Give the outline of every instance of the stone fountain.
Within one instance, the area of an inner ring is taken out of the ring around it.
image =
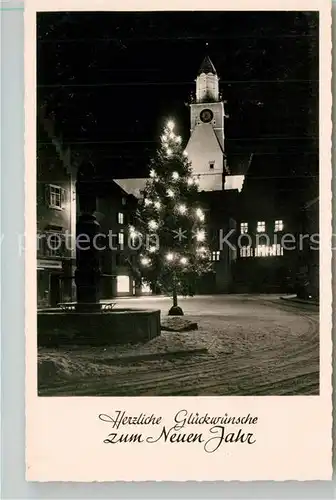
[[[38,345],[46,347],[57,347],[61,345],[87,345],[94,346],[116,344],[144,342],[160,335],[160,310],[145,310],[126,308],[120,308],[113,302],[102,304],[99,299],[99,287],[101,277],[99,251],[94,243],[101,232],[99,224],[94,214],[96,210],[96,196],[92,179],[94,169],[92,163],[86,163],[78,170],[76,187],[80,213],[77,220],[76,231],[77,240],[76,249],[76,269],[74,278],[76,287],[77,302],[61,304],[56,308],[37,311],[37,323]]]

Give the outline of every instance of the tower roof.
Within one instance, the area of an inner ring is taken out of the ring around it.
[[[203,61],[199,69],[198,74],[199,75],[202,73],[206,73],[204,74],[210,73],[217,74],[216,70],[212,62],[209,57],[210,56],[206,56]]]

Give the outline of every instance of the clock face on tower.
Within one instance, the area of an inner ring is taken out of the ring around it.
[[[213,112],[209,109],[203,109],[200,114],[200,118],[202,122],[207,123],[211,122],[211,121],[213,118]]]

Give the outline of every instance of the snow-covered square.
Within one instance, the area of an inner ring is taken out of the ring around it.
[[[286,302],[277,296],[227,295],[213,296],[201,296],[178,299],[185,312],[184,318],[198,324],[198,330],[183,332],[162,331],[161,335],[147,343],[142,344],[94,348],[90,347],[68,347],[55,350],[39,349],[39,395],[44,396],[112,396],[251,395],[280,395],[319,394],[319,343],[318,306]],[[136,308],[153,307],[161,309],[161,322],[164,323],[171,299],[162,297],[143,297],[138,299],[119,299],[119,307],[126,305]]]

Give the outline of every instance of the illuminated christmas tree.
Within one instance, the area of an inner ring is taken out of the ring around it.
[[[150,165],[150,177],[145,187],[136,216],[136,225],[129,228],[130,244],[140,249],[139,270],[141,279],[153,289],[158,288],[164,293],[173,297],[173,307],[168,312],[172,315],[182,315],[183,311],[177,304],[177,295],[193,295],[195,282],[198,275],[211,271],[210,254],[206,242],[205,215],[198,201],[198,182],[192,176],[191,166],[181,144],[181,137],[174,134],[174,123],[169,120],[161,138],[161,145]]]

